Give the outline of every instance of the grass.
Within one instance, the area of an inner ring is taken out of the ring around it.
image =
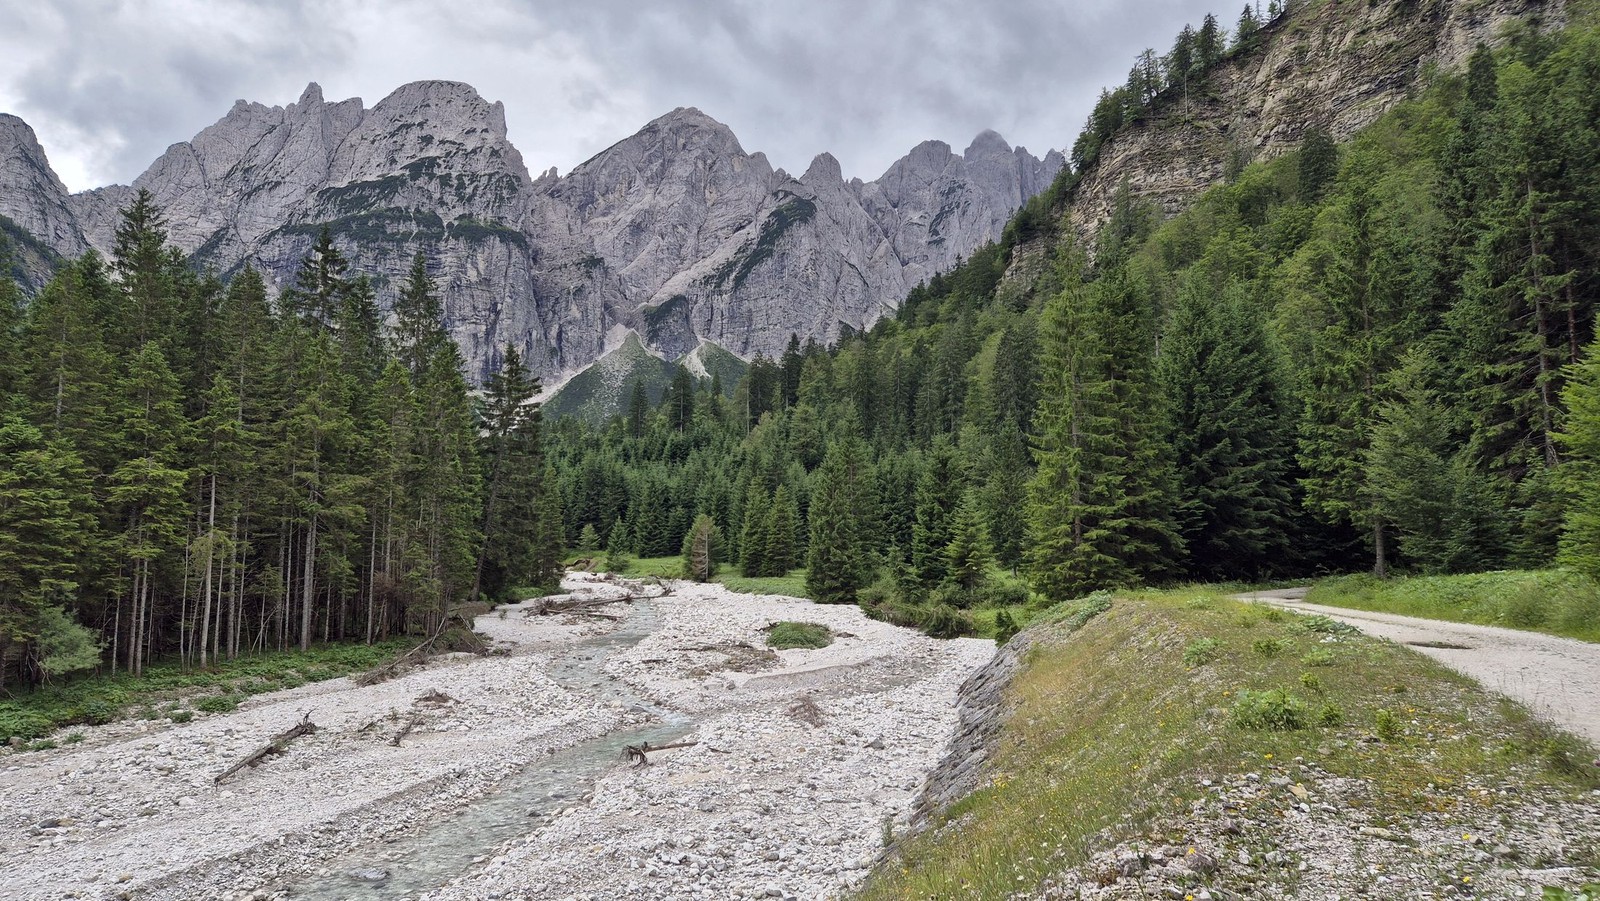
[[[1468,623],[1521,629],[1600,643],[1600,585],[1576,573],[1560,570],[1506,571],[1464,575],[1397,577],[1381,580],[1366,574],[1325,579],[1314,586],[1306,600],[1310,603]]]
[[[785,621],[777,623],[770,627],[766,641],[769,647],[782,650],[787,649],[820,649],[833,644],[833,634],[828,627],[812,623]]]
[[[745,577],[739,574],[737,567],[723,563],[713,581],[722,584],[732,591],[740,593],[786,596],[800,598],[810,598],[805,586],[807,572],[803,567],[792,570],[784,576],[768,577]],[[683,560],[681,556],[664,557],[633,559],[627,569],[618,575],[636,578],[652,576],[665,579],[683,578]]]
[[[1337,776],[1368,781],[1374,821],[1391,822],[1418,812],[1493,806],[1497,796],[1469,793],[1467,786],[1511,779],[1524,788],[1549,787],[1576,797],[1600,784],[1583,742],[1539,725],[1526,712],[1414,651],[1364,636],[1327,633],[1304,627],[1293,613],[1275,618],[1220,593],[1186,590],[1123,595],[1072,633],[1077,613],[1052,616],[1060,625],[1042,627],[1022,672],[1008,689],[1009,714],[984,786],[946,811],[931,829],[906,843],[899,858],[880,868],[863,892],[864,899],[1006,898],[1029,889],[1118,839],[1148,835],[1169,811],[1184,811],[1206,791],[1199,780],[1290,773],[1293,759],[1304,756]],[[1330,661],[1307,679],[1303,657],[1331,648]],[[1274,643],[1270,658],[1252,650],[1260,640]],[[1161,843],[1182,844],[1185,836],[1162,833]],[[1206,647],[1202,666],[1188,649]]]
[[[143,711],[151,713],[147,720],[162,717],[185,723],[194,713],[170,703],[178,698],[194,698],[193,707],[202,712],[225,712],[233,709],[248,696],[328,679],[371,668],[415,645],[413,639],[401,638],[374,645],[325,645],[303,653],[296,651],[274,652],[220,662],[203,670],[170,664],[151,666],[141,678],[122,673],[112,676],[89,676],[53,684],[0,701],[0,744],[15,736],[25,741],[42,738],[60,727],[82,724],[99,725]]]

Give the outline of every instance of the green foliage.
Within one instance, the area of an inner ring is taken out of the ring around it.
[[[1202,666],[1215,660],[1221,656],[1222,650],[1220,642],[1214,638],[1207,637],[1193,640],[1185,647],[1183,653],[1183,661],[1186,666],[1193,667]]]
[[[720,531],[712,517],[702,514],[696,518],[684,539],[682,549],[683,569],[685,577],[693,581],[710,582],[717,574],[722,552]]]
[[[1374,732],[1382,741],[1391,742],[1403,735],[1403,727],[1399,718],[1389,708],[1378,708],[1374,714]]]
[[[1277,731],[1293,731],[1305,728],[1308,724],[1308,713],[1305,701],[1278,688],[1264,691],[1242,690],[1231,711],[1232,722],[1239,727],[1252,730]]]
[[[1466,575],[1393,578],[1381,581],[1365,575],[1327,579],[1314,585],[1306,600],[1315,603],[1461,622],[1526,628],[1589,641],[1600,641],[1600,585],[1581,574],[1564,570],[1502,571]]]
[[[242,699],[240,695],[224,694],[201,698],[194,703],[195,710],[208,713],[226,713],[236,709]]]
[[[1021,628],[1009,609],[1002,608],[997,612],[994,622],[994,639],[998,645],[1004,645],[1020,632]]]
[[[785,621],[773,624],[769,629],[766,641],[769,647],[777,649],[817,649],[829,646],[833,641],[833,634],[826,626],[810,623]]]
[[[1303,655],[1301,661],[1304,665],[1314,667],[1323,667],[1335,665],[1336,660],[1334,652],[1326,648],[1315,648]]]
[[[1279,657],[1291,648],[1292,644],[1282,639],[1270,638],[1264,638],[1253,641],[1251,646],[1253,653],[1261,657],[1269,659]]]

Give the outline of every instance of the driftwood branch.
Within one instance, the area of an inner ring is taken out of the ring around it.
[[[808,696],[799,696],[794,701],[785,711],[786,715],[813,728],[818,728],[824,725],[825,719],[824,711]]]
[[[639,745],[630,745],[625,747],[625,756],[637,766],[647,766],[649,762],[646,755],[651,752],[695,746],[700,744],[696,741],[691,741],[672,743],[661,745],[651,745],[647,740]]]
[[[305,713],[299,723],[273,737],[270,742],[215,777],[214,784],[219,784],[228,777],[247,767],[254,768],[269,757],[284,753],[293,739],[317,732],[317,727],[310,719],[309,713]]]

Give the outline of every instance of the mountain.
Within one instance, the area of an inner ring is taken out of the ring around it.
[[[1061,193],[1046,219],[1052,223],[1064,216],[1079,241],[1090,245],[1122,185],[1170,218],[1210,187],[1220,184],[1250,160],[1270,160],[1299,147],[1308,130],[1320,127],[1342,142],[1412,95],[1435,72],[1460,71],[1477,43],[1502,44],[1510,30],[1548,31],[1566,24],[1568,13],[1565,0],[1375,0],[1369,3],[1292,2],[1257,34],[1249,47],[1231,53],[1185,91],[1171,87],[1109,137],[1093,161],[1084,168],[1072,190]],[[1008,278],[1026,285],[1047,269],[1055,239],[1043,235],[1016,248]]]
[[[429,255],[449,326],[478,378],[498,365],[502,346],[515,343],[538,374],[552,380],[573,374],[619,347],[630,332],[663,359],[677,359],[708,342],[742,357],[779,354],[791,334],[831,341],[843,328],[864,329],[898,305],[910,288],[997,237],[1011,213],[1054,181],[1065,160],[1056,150],[1039,159],[985,131],[960,155],[941,142],[922,143],[875,181],[844,180],[838,160],[821,153],[798,178],[773,168],[762,153],[747,154],[729,128],[696,109],[675,109],[561,177],[552,169],[534,179],[506,134],[504,109],[463,83],[408,83],[368,110],[359,98],[329,103],[313,82],[296,102],[280,108],[239,101],[222,119],[186,142],[173,145],[131,184],[69,194],[56,177],[31,129],[16,116],[0,116],[0,214],[62,257],[111,247],[120,210],[140,188],[150,191],[169,221],[172,243],[200,264],[227,274],[248,262],[285,287],[323,226],[388,303],[417,251]]]

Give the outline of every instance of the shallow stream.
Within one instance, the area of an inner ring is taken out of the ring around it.
[[[531,832],[545,817],[580,803],[597,777],[624,760],[624,747],[647,741],[658,746],[686,734],[693,724],[686,716],[659,707],[632,691],[623,681],[604,675],[603,666],[613,654],[636,645],[659,627],[659,614],[647,601],[632,604],[627,618],[617,630],[576,643],[558,653],[548,674],[564,688],[587,695],[602,704],[615,703],[648,711],[656,718],[652,723],[603,736],[549,755],[505,780],[494,792],[389,843],[363,848],[330,864],[327,874],[288,886],[289,897],[298,901],[342,901],[346,899],[405,899],[441,887],[504,844]]]

